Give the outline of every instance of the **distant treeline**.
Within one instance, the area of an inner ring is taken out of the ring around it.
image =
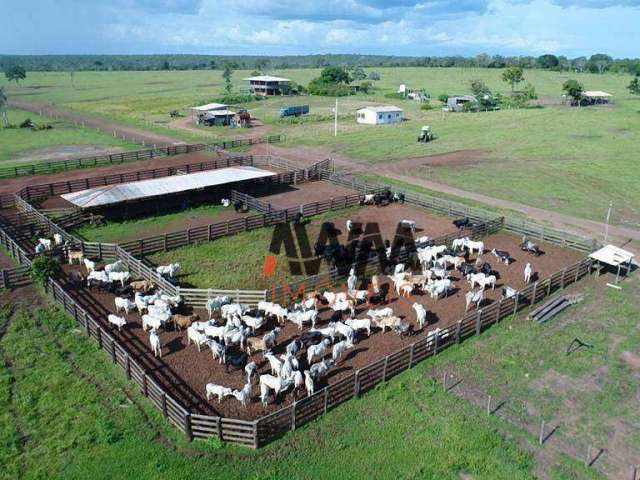
[[[611,72],[640,74],[640,59],[615,59],[605,54],[596,54],[589,57],[581,57],[570,59],[564,56],[544,55],[538,57],[528,56],[508,56],[480,54],[474,57],[452,56],[434,57],[436,56],[414,57],[346,54],[324,54],[322,55],[276,56],[233,56],[211,55],[0,55],[0,69],[5,70],[12,65],[20,65],[28,71],[124,71],[147,70],[196,70],[221,69],[227,61],[236,69],[270,71],[299,68],[321,68],[326,66],[399,67],[436,67],[501,68],[512,66],[520,66],[524,68],[539,68],[555,70],[588,71],[598,73]]]

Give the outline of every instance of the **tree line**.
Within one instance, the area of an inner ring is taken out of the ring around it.
[[[583,56],[571,59],[566,57],[547,54],[536,57],[532,56],[508,56],[481,54],[473,57],[455,56],[415,56],[411,57],[374,55],[339,54],[285,56],[234,56],[212,55],[15,55],[0,55],[0,70],[5,71],[9,68],[18,65],[29,71],[117,71],[158,70],[223,70],[227,64],[236,69],[263,71],[306,68],[323,68],[329,66],[358,67],[431,67],[496,68],[519,67],[526,69],[535,68],[562,71],[568,71],[602,73],[606,72],[640,74],[640,59],[615,59],[608,55],[599,53],[589,57]]]

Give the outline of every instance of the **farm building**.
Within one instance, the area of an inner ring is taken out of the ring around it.
[[[392,105],[386,106],[369,106],[357,110],[357,122],[359,123],[375,125],[380,124],[385,124],[398,123],[402,121],[404,117],[404,113],[402,109]]]
[[[196,124],[202,124],[205,116],[209,113],[214,112],[218,112],[228,110],[228,105],[224,104],[216,103],[211,103],[203,105],[194,107],[191,108],[192,118]]]
[[[475,96],[469,95],[463,95],[459,96],[452,96],[448,98],[447,102],[447,106],[450,111],[460,112],[465,110],[465,105],[472,103],[473,104],[478,104],[478,101]]]
[[[585,91],[584,96],[590,104],[604,104],[609,103],[610,99],[612,95],[606,92],[602,91]]]
[[[108,218],[125,218],[149,212],[161,212],[202,203],[216,202],[230,195],[230,191],[242,184],[268,181],[278,173],[249,166],[237,166],[188,174],[180,174],[159,178],[96,187],[61,195],[62,198],[79,208],[98,213]]]
[[[286,95],[290,93],[290,79],[267,75],[260,75],[243,79],[249,82],[249,88],[252,93],[256,95],[268,96],[281,95]]]
[[[202,115],[198,123],[209,126],[227,126],[232,124],[235,120],[236,112],[226,109],[222,110],[215,110],[209,111]]]

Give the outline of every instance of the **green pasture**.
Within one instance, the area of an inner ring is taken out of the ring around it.
[[[216,441],[187,443],[138,392],[121,371],[81,333],[72,319],[53,308],[2,313],[1,322],[5,334],[0,342],[0,443],[0,477],[32,479],[47,478],[83,479],[90,478],[171,478],[192,479],[208,477],[233,478],[344,478],[523,479],[534,479],[534,456],[504,438],[500,421],[446,393],[425,378],[422,366],[407,372],[359,399],[353,399],[317,421],[256,452],[223,445]]]
[[[37,124],[50,124],[53,128],[49,130],[34,131],[30,129],[14,128],[0,128],[0,161],[3,166],[10,166],[37,163],[37,154],[38,150],[46,153],[49,150],[55,151],[56,147],[93,146],[104,148],[127,150],[139,148],[139,146],[127,143],[89,128],[75,127],[72,123],[62,120],[57,120],[29,112],[9,108],[7,112],[10,123],[19,126],[24,120],[29,118]]]

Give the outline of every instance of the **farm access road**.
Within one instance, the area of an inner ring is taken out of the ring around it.
[[[12,107],[38,114],[42,112],[42,114],[53,118],[60,118],[72,122],[76,122],[89,128],[95,128],[108,135],[116,134],[120,138],[125,137],[127,141],[134,143],[143,144],[149,147],[155,145],[158,147],[164,147],[184,144],[187,142],[168,136],[158,134],[134,127],[127,126],[114,122],[103,119],[93,117],[78,112],[61,109],[46,103],[40,103],[28,101],[21,99],[11,98],[7,104]]]
[[[562,230],[598,239],[602,241],[606,227],[604,223],[551,211],[523,204],[468,191],[404,173],[403,166],[409,167],[417,159],[407,159],[407,161],[370,163],[328,153],[316,148],[295,147],[295,149],[266,145],[255,145],[251,153],[262,154],[268,153],[281,156],[295,162],[303,164],[309,164],[328,158],[332,158],[336,166],[346,173],[357,174],[377,174],[409,184],[425,188],[429,190],[467,199],[496,208],[518,212],[540,223]],[[609,226],[609,242],[628,249],[636,253],[640,253],[640,230],[615,226]]]

